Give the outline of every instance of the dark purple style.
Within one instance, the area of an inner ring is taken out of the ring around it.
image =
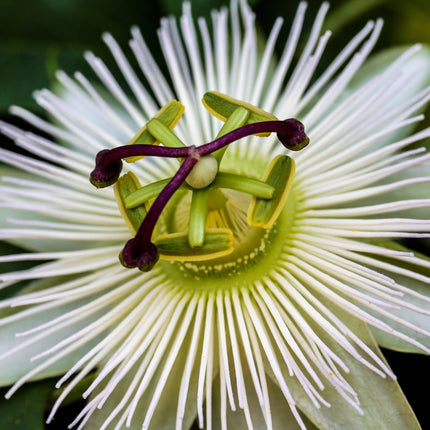
[[[136,267],[143,271],[150,271],[159,259],[157,248],[150,240],[156,223],[162,211],[175,192],[182,184],[201,157],[212,153],[242,138],[255,134],[276,132],[278,138],[287,149],[295,151],[302,149],[309,143],[309,139],[305,133],[303,124],[295,119],[287,119],[282,121],[267,121],[249,124],[232,131],[213,141],[198,147],[194,146],[175,148],[153,145],[134,144],[121,146],[110,150],[101,150],[96,157],[96,165],[90,176],[90,182],[98,188],[103,188],[113,184],[118,180],[122,167],[122,159],[137,156],[155,156],[184,159],[178,171],[157,197],[151,206],[137,232],[135,237],[127,242],[120,255],[120,261],[125,267],[132,268]]]

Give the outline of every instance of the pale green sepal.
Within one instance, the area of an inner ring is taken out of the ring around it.
[[[125,198],[140,188],[140,184],[136,176],[131,172],[128,173],[120,177],[114,185],[114,191],[117,204],[121,214],[127,225],[134,234],[137,232],[147,213],[145,206],[141,205],[134,208],[130,209],[125,206]]]
[[[42,352],[82,329],[101,316],[104,311],[96,313],[92,316],[58,331],[37,342],[14,355],[0,360],[0,386],[10,386],[42,362],[42,359],[34,362],[29,361],[32,357]],[[1,356],[30,337],[16,337],[15,333],[20,333],[52,320],[86,303],[87,299],[45,310],[41,313],[29,316],[23,319],[12,322],[5,325],[0,325],[0,354]],[[31,378],[31,381],[39,380],[50,377],[63,375],[67,371],[100,340],[100,336],[68,355]],[[64,281],[64,278],[52,278],[32,282],[20,293],[28,293],[46,289]],[[0,319],[10,316],[27,307],[17,308],[8,308],[0,309]]]
[[[227,255],[233,251],[233,236],[230,230],[226,229],[207,229],[205,232],[205,240],[202,246],[198,248],[192,248],[189,243],[188,238],[188,233],[176,233],[157,236],[154,241],[161,258],[169,260],[190,261],[202,261]]]
[[[399,78],[406,77],[410,78],[395,92],[390,100],[390,106],[399,106],[410,99],[430,85],[430,48],[424,45],[420,50],[412,55],[396,72]],[[363,85],[378,74],[382,73],[390,64],[410,47],[402,46],[383,50],[379,53],[372,56],[359,70],[347,88],[345,94],[349,94]],[[372,145],[372,151],[377,147],[381,147],[389,143],[400,140],[411,134],[416,127],[416,123],[397,130],[389,134],[378,139],[377,143]],[[417,110],[414,114],[419,114],[424,112],[425,106]]]
[[[24,211],[11,207],[1,207],[0,212],[0,228],[6,228],[8,227],[15,228],[8,223],[7,219],[28,219],[30,215],[29,211]],[[0,185],[10,186],[12,185],[3,181],[3,177],[19,177],[19,178],[32,181],[35,180],[35,176],[16,168],[7,166],[3,164],[0,164]],[[13,239],[7,241],[7,242],[27,250],[36,251],[43,249],[44,241],[36,240],[34,244],[24,239]],[[47,221],[50,217],[32,213],[30,218],[42,221]]]
[[[276,220],[284,206],[293,182],[295,168],[295,164],[293,159],[285,155],[280,155],[273,160],[266,173],[263,180],[275,189],[272,199],[263,199],[254,197],[248,211],[248,221],[250,225],[263,228],[269,228]]]
[[[160,120],[156,118],[152,118],[147,124],[147,129],[152,136],[158,141],[164,144],[164,146],[176,148],[184,147],[185,145],[175,134],[171,129]]]
[[[273,186],[257,179],[247,177],[230,173],[223,172],[219,172],[215,180],[212,184],[212,187],[219,188],[223,188],[232,189],[238,191],[244,192],[259,198],[264,199],[271,199],[273,196],[275,190]]]
[[[171,430],[176,428],[177,410],[179,393],[179,389],[190,345],[191,337],[187,335],[170,372],[160,398],[149,425],[148,430]],[[96,409],[85,426],[83,430],[99,430],[104,422],[123,399],[125,394],[136,377],[136,372],[142,360],[138,360],[138,362],[119,383],[115,389],[110,395],[105,405],[100,409]],[[153,394],[167,360],[167,353],[165,353],[155,371],[152,379],[140,400],[130,426],[122,425],[119,430],[141,430],[149,406],[153,398]],[[184,430],[190,429],[197,415],[197,389],[199,366],[192,366],[190,382],[182,428]],[[119,422],[120,413],[108,426],[106,430],[113,430]],[[91,401],[104,387],[103,383],[95,389],[88,400]],[[197,348],[196,357],[201,357],[201,344]],[[218,364],[215,360],[214,367],[216,373]]]
[[[416,183],[386,192],[361,200],[363,206],[409,200],[425,200],[430,201],[430,182],[426,182]],[[393,183],[409,180],[416,178],[421,178],[430,177],[430,171],[429,167],[420,167],[411,168],[397,172],[383,181],[384,184]],[[429,219],[430,206],[414,207],[411,205],[406,205],[406,209],[389,212],[387,216],[393,217],[419,219]],[[426,247],[430,250],[430,238],[422,238],[419,243],[424,243]]]
[[[29,220],[45,222],[53,221],[49,215],[36,211],[30,208],[23,210],[5,206],[0,208],[0,228],[19,228],[19,226],[8,223],[8,219],[19,220]],[[10,243],[28,251],[45,252],[49,252],[64,251],[64,240],[60,239],[18,238],[7,238],[6,242]],[[16,168],[7,166],[0,164],[0,185],[11,186],[14,185],[3,181],[2,177],[9,177],[22,179],[30,181],[47,182],[47,180]],[[69,239],[67,243],[68,251],[79,250],[88,246],[88,241],[76,240]]]
[[[267,378],[267,388],[270,404],[271,417],[273,430],[301,430],[296,419],[293,415],[283,394],[279,387],[269,378]],[[242,366],[243,378],[246,388],[246,394],[249,411],[254,430],[266,429],[267,425],[262,413],[261,407],[252,382],[252,377],[246,364]],[[232,411],[228,405],[226,409],[227,429],[238,430],[249,430],[245,417],[244,410],[240,409],[236,402],[236,411]],[[221,401],[218,389],[214,391],[213,400],[213,414],[212,429],[222,429],[220,415]],[[304,414],[301,414],[307,430],[319,430]],[[236,381],[236,375],[234,371],[234,367],[231,363],[230,372],[230,377],[232,381]],[[220,387],[220,379],[218,374],[213,383],[215,387]]]
[[[370,370],[347,352],[334,340],[319,327],[313,324],[313,328],[329,349],[339,356],[350,370],[349,374],[342,372],[342,374],[358,395],[364,415],[360,414],[342,398],[329,382],[323,379],[325,388],[321,393],[324,399],[331,404],[330,408],[321,405],[320,409],[316,408],[309,398],[296,378],[290,376],[284,370],[284,376],[296,402],[298,407],[318,429],[343,430],[361,430],[368,429],[389,430],[398,429],[419,430],[420,426],[411,408],[398,383],[389,377],[383,378]],[[384,359],[367,325],[343,310],[328,303],[319,296],[320,300],[334,312],[337,318],[344,323],[369,347],[382,359]],[[266,370],[271,375],[269,365],[265,364]],[[281,354],[277,351],[278,360],[282,360]]]
[[[375,205],[379,204],[399,201],[423,199],[430,200],[430,181],[428,182],[416,183],[409,186],[402,187],[391,191],[386,191],[380,194],[361,200],[362,205],[366,205],[371,204]],[[406,170],[403,170],[392,175],[383,181],[384,184],[394,183],[402,181],[410,180],[414,178],[430,178],[430,167],[413,167]],[[419,219],[428,219],[430,215],[430,208],[428,207],[420,207],[416,208],[412,207],[408,207],[400,211],[399,210],[391,212],[387,215],[394,217],[399,217]]]
[[[375,328],[371,328],[373,335],[380,346],[390,349],[405,352],[420,353],[424,353],[421,349],[405,341]],[[387,275],[394,279],[397,283],[425,296],[430,298],[430,286],[424,282],[394,273],[388,272]],[[406,309],[398,310],[390,310],[390,312],[425,330],[430,331],[430,316]],[[375,315],[381,320],[396,329],[418,341],[428,348],[430,348],[430,337],[417,333],[412,330],[392,321],[385,317],[378,315],[370,310],[369,312]],[[416,265],[408,262],[391,259],[385,259],[388,263],[411,271],[430,278],[430,268]],[[430,303],[409,295],[405,294],[401,299],[430,312]],[[393,241],[382,241],[379,245],[390,249],[407,252],[412,251]],[[421,258],[428,264],[430,263],[430,258],[414,251],[415,256]]]
[[[206,188],[207,189],[197,190],[193,191],[192,196],[190,211],[189,225],[188,238],[189,245],[193,248],[202,247],[205,241],[205,230],[207,211],[207,206],[210,189]]]

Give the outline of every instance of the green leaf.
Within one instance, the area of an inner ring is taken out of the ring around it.
[[[37,105],[31,98],[31,93],[38,87],[44,87],[49,85],[46,68],[47,50],[40,46],[14,46],[11,44],[0,46],[0,112],[5,113],[11,104],[17,104],[37,110]],[[29,72],[31,69],[31,76]]]
[[[8,401],[4,400],[0,401],[0,429],[11,430],[45,430],[44,419],[44,415],[45,409],[50,392],[54,385],[55,381],[51,379],[27,384],[13,396]],[[0,389],[0,396],[4,396],[6,389]]]
[[[270,409],[272,417],[273,430],[287,429],[288,430],[299,430],[300,428],[288,405],[282,392],[278,386],[268,377],[267,382],[268,394],[270,402]],[[247,401],[252,422],[254,429],[265,429],[267,426],[261,411],[261,407],[252,382],[252,377],[246,364],[242,368],[246,390]],[[227,428],[237,430],[248,430],[248,428],[243,410],[239,408],[236,402],[236,411],[232,411],[229,405],[227,405]],[[213,418],[212,429],[222,429],[220,415],[218,412],[221,408],[221,401],[219,392],[216,388],[213,398]],[[306,426],[307,430],[317,430],[318,428],[305,416],[301,414],[303,420]],[[236,377],[233,364],[231,365],[230,372],[230,376],[233,382]],[[213,382],[214,387],[220,387],[220,379],[218,375]]]
[[[17,104],[34,109],[39,109],[30,94],[36,89],[48,86],[52,83],[55,70],[60,68],[72,73],[76,68],[87,74],[89,70],[81,54],[88,49],[97,51],[103,48],[103,56],[107,58],[107,63],[111,68],[114,63],[110,55],[106,55],[106,50],[100,36],[103,31],[111,31],[120,44],[124,46],[130,37],[129,28],[136,23],[144,29],[145,38],[150,45],[156,43],[156,31],[160,14],[158,2],[137,2],[133,0],[125,0],[120,3],[110,0],[60,0],[1,0],[0,5],[0,115],[10,104]]]
[[[349,0],[339,4],[327,17],[324,27],[334,32],[341,30],[356,19],[361,17],[381,4],[386,2],[389,0]]]
[[[391,335],[375,328],[371,328],[373,334],[379,345],[386,348],[404,352],[423,353],[421,349]],[[430,331],[430,316],[426,315],[407,309],[391,310],[393,314],[402,318],[425,330]],[[389,272],[388,276],[392,277],[397,283],[430,298],[430,289],[428,284],[405,276]],[[411,329],[407,328],[400,324],[392,321],[385,317],[378,315],[378,318],[391,326],[395,329],[417,340],[430,349],[430,338],[422,334],[417,333]],[[385,258],[386,262],[424,276],[430,277],[430,268],[421,266],[404,261]],[[430,303],[409,295],[405,294],[402,300],[421,308],[430,313]],[[407,252],[411,252],[409,249],[393,241],[384,241],[379,244],[389,249]],[[430,263],[430,258],[420,253],[414,252],[416,256],[424,260],[427,264]],[[376,313],[368,311],[376,315]]]
[[[321,393],[325,400],[331,404],[330,408],[323,406],[318,410],[309,399],[296,379],[284,373],[285,377],[299,408],[314,424],[318,429],[343,430],[357,430],[370,429],[387,430],[398,429],[419,430],[420,426],[401,389],[397,382],[388,377],[383,378],[370,370],[347,352],[335,341],[318,327],[314,326],[317,334],[324,341],[328,348],[340,357],[350,370],[350,374],[343,374],[346,380],[357,393],[364,415],[361,415],[351,407],[327,381],[323,381],[326,387]],[[343,323],[347,324],[349,328],[379,356],[383,357],[366,324],[344,311],[330,304],[325,303]],[[283,359],[278,354],[279,360]]]
[[[42,110],[31,97],[34,90],[46,87],[50,87],[54,79],[54,73],[59,67],[73,70],[83,65],[82,55],[83,47],[64,47],[60,48],[56,42],[36,43],[32,42],[18,43],[11,42],[9,43],[3,43],[0,47],[0,113],[6,112],[10,105],[19,105],[34,110]]]

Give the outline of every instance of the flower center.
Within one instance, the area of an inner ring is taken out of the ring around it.
[[[301,123],[294,119],[279,121],[272,115],[250,105],[221,94],[212,92],[204,94],[203,103],[210,111],[226,122],[215,140],[200,146],[187,146],[171,131],[184,111],[180,102],[173,101],[168,104],[140,130],[130,144],[109,150],[102,151],[97,155],[95,168],[89,178],[95,187],[104,187],[113,184],[119,208],[125,220],[135,234],[125,245],[120,255],[120,262],[127,268],[136,267],[143,271],[151,270],[159,258],[194,263],[185,267],[204,272],[217,270],[221,267],[248,264],[248,260],[264,253],[268,237],[273,234],[272,227],[283,210],[289,194],[294,174],[294,161],[286,155],[280,155],[272,161],[261,180],[245,174],[229,173],[221,163],[226,147],[230,144],[250,135],[266,136],[275,131],[279,140],[288,149],[299,150],[308,144],[309,140]],[[143,156],[177,157],[181,164],[175,176],[142,187],[136,177],[130,172],[120,177],[123,159],[134,162]],[[156,146],[161,142],[165,146]]]
[[[274,223],[268,228],[257,227],[249,224],[247,213],[253,197],[241,192],[225,189],[221,190],[215,189],[210,193],[206,224],[207,229],[227,229],[231,231],[233,236],[232,251],[226,255],[198,261],[161,261],[163,272],[172,274],[177,281],[183,278],[197,280],[199,284],[193,284],[193,289],[200,288],[205,291],[212,288],[219,289],[221,284],[215,280],[232,277],[245,283],[251,283],[262,270],[267,274],[283,251],[286,236],[292,227],[296,211],[295,204],[294,190],[291,190],[280,214]],[[187,229],[192,197],[190,193],[183,192],[177,194],[168,206],[157,224],[157,229],[160,234],[166,234]],[[230,286],[227,280],[225,288]],[[278,233],[282,232],[282,240]],[[185,286],[190,285],[185,282]]]

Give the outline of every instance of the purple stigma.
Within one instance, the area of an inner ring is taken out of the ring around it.
[[[135,144],[137,145],[124,145],[110,150],[106,149],[99,152],[96,157],[96,163],[95,168],[90,175],[90,182],[98,188],[103,188],[113,184],[117,181],[120,175],[122,167],[122,159],[129,157],[142,156],[156,156],[172,158],[180,158],[187,157],[190,153],[190,147],[177,148],[173,148],[151,145]]]
[[[111,159],[110,154],[110,150],[106,149],[99,152],[96,157],[96,164],[95,169],[91,172],[90,177],[90,181],[95,187],[99,188],[103,188],[107,187],[111,185],[117,181],[120,175],[122,168],[122,163],[121,159]]]
[[[305,133],[303,124],[299,121],[295,119],[287,119],[282,122],[284,130],[277,132],[277,137],[286,148],[290,150],[297,151],[302,149],[309,144],[309,138]]]
[[[146,241],[142,243],[136,238],[133,238],[128,241],[119,255],[119,259],[122,265],[127,268],[137,268],[146,273],[152,269],[159,259],[159,255],[156,247],[151,241]]]

